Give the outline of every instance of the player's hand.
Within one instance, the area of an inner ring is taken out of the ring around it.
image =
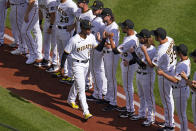
[[[157,74],[159,75],[163,75],[164,72],[162,71],[164,70],[158,69],[157,70]]]
[[[106,31],[104,31],[103,34],[102,38],[103,36],[103,39],[107,38],[106,35]]]
[[[125,67],[129,66],[129,62],[125,60],[124,59],[123,63]]]
[[[195,89],[196,91],[196,81],[194,79],[192,82],[192,85]]]
[[[29,22],[29,18],[28,14],[25,14],[24,19],[24,20],[27,24]]]
[[[48,28],[47,33],[50,34],[52,33],[52,28]]]
[[[130,48],[130,53],[133,53],[135,51],[133,47]]]
[[[181,77],[184,79],[188,79],[188,78],[185,72],[184,71],[180,73]]]
[[[114,37],[114,33],[109,33],[107,34],[109,39],[112,39]]]

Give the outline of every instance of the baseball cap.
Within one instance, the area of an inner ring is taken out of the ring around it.
[[[90,7],[94,10],[102,9],[104,6],[103,2],[98,0],[94,1],[93,5]]]
[[[166,30],[160,27],[161,28],[158,28],[155,30],[150,31],[152,32],[152,35],[157,36],[158,36],[162,39],[165,39],[167,35],[167,34]]]
[[[196,57],[196,48],[194,51],[190,53],[191,58],[192,57]]]
[[[89,1],[90,0],[77,0],[77,3],[87,3],[88,5]]]
[[[175,46],[173,47],[174,51],[181,53],[185,56],[187,56],[188,50],[187,46],[185,44],[181,44],[177,46]]]
[[[128,27],[129,29],[133,29],[134,27],[134,23],[130,20],[128,19],[123,22],[118,24],[122,27]]]
[[[85,19],[86,20],[80,20],[80,27],[84,29],[90,29],[94,26],[92,26],[90,21]]]
[[[151,32],[150,31],[146,29],[142,29],[140,33],[136,34],[136,37],[141,38],[150,38],[151,36]]]
[[[104,8],[101,14],[102,17],[108,16],[112,16],[113,14],[111,9],[109,8]]]

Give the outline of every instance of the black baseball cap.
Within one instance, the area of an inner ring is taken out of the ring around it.
[[[101,15],[104,19],[105,16],[112,16],[113,14],[111,9],[109,8],[103,8],[103,10],[101,14]]]
[[[87,3],[88,5],[89,1],[90,0],[77,0],[77,3]]]
[[[118,24],[122,27],[128,27],[129,29],[133,29],[134,27],[134,23],[130,20],[128,19],[123,22]]]
[[[152,32],[152,35],[157,36],[158,36],[162,39],[165,39],[167,35],[167,34],[166,30],[160,27],[161,28],[158,28],[155,30],[150,31]]]
[[[102,1],[101,1],[98,0],[94,1],[93,5],[90,7],[94,10],[103,9],[104,5]]]
[[[150,38],[152,34],[149,30],[145,29],[142,29],[140,33],[136,34],[136,37],[141,38]]]
[[[179,52],[177,53],[181,53],[185,56],[187,56],[188,50],[187,46],[185,44],[181,44],[177,46],[175,46],[173,47],[174,51]]]
[[[196,48],[194,51],[190,53],[191,58],[192,57],[196,57]]]
[[[80,27],[84,29],[90,29],[94,26],[92,26],[90,21],[85,19],[86,20],[80,20]]]

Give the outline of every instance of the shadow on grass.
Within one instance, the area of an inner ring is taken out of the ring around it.
[[[15,98],[21,101],[27,103],[31,103],[26,100],[15,94],[11,92],[9,92],[10,95]]]

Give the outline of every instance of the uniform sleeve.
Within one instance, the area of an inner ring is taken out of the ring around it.
[[[98,43],[94,35],[92,35],[92,44],[93,48],[96,48],[98,45]]]
[[[57,2],[55,1],[51,2],[50,2],[48,6],[48,11],[49,13],[53,13],[56,12],[57,8]]]
[[[182,79],[180,74],[183,70],[186,74],[187,76],[187,65],[185,64],[180,64],[180,65],[176,67],[175,77],[174,75],[174,77],[180,81]]]
[[[116,46],[118,46],[119,40],[119,30],[117,29],[112,29],[111,33],[114,33],[113,39]]]
[[[64,51],[69,54],[71,53],[74,48],[74,44],[75,44],[73,40],[71,39],[73,38],[71,38],[68,43],[65,47]]]
[[[194,74],[193,80],[196,80],[196,71]]]

